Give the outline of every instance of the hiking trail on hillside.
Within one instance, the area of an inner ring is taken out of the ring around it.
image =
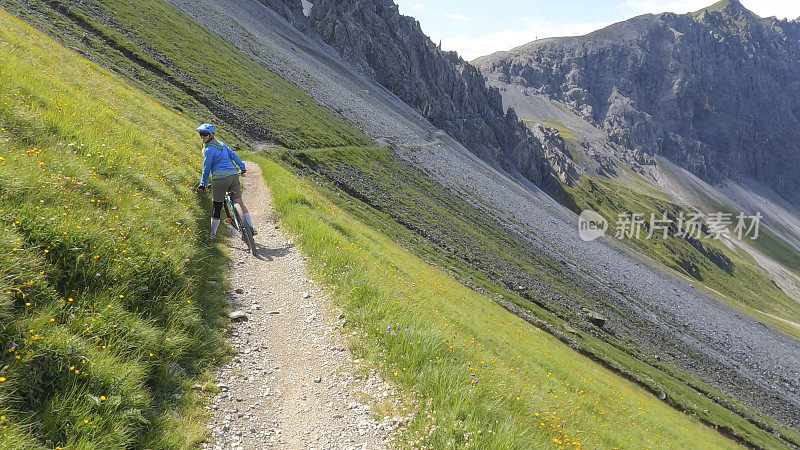
[[[215,373],[220,392],[209,402],[213,417],[209,421],[212,437],[205,445],[206,449],[237,448],[337,448],[348,449],[385,447],[403,419],[387,415],[379,421],[372,412],[374,403],[391,404],[397,400],[397,393],[372,370],[354,372],[360,361],[353,359],[342,331],[343,315],[336,309],[329,295],[309,278],[302,255],[283,234],[273,219],[271,202],[259,166],[247,161],[248,173],[243,179],[244,199],[259,233],[256,237],[258,251],[255,256],[249,254],[243,241],[230,233],[226,242],[230,250],[230,310],[247,315],[231,321],[229,336],[231,344],[239,352]]]

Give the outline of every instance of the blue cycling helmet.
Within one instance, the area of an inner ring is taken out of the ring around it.
[[[216,133],[213,125],[209,123],[204,123],[199,126],[199,127],[195,129],[198,132],[206,132],[212,134]]]

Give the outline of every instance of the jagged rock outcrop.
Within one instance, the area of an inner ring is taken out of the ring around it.
[[[753,177],[770,185],[779,192],[791,192],[800,187],[800,81],[800,22],[757,17],[735,0],[725,0],[695,13],[679,15],[670,13],[640,16],[581,37],[545,39],[515,49],[481,58],[475,63],[482,71],[503,83],[521,85],[567,104],[578,113],[607,132],[614,142],[633,150],[663,155],[707,180],[742,176]]]
[[[578,180],[579,176],[575,165],[569,156],[570,154],[565,141],[556,129],[544,125],[539,123],[535,123],[528,127],[537,139],[542,143],[544,154],[553,175],[557,177],[560,182],[568,186],[572,186],[574,182]],[[516,155],[515,160],[520,161],[524,161],[525,155]]]
[[[300,0],[260,0],[302,29],[308,30],[309,22],[321,38],[338,52],[348,63],[389,90],[428,119],[435,126],[443,130],[477,155],[492,160],[511,173],[520,173],[536,184],[552,188],[557,186],[546,157],[544,146],[517,118],[516,114],[504,112],[501,96],[495,88],[488,87],[484,78],[476,68],[466,62],[454,52],[443,51],[424,34],[417,20],[400,14],[393,0],[314,0],[305,26]],[[558,146],[551,146],[551,154]]]
[[[284,18],[295,27],[301,31],[306,32],[313,30],[313,27],[306,17],[304,5],[300,0],[257,0],[261,3],[270,8]],[[311,2],[311,9],[313,9],[313,2]]]

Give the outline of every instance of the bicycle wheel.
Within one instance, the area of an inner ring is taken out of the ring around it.
[[[243,215],[240,206],[232,202],[233,210],[233,219],[235,223],[236,229],[243,241],[247,242],[244,233],[244,228],[243,223],[244,225]]]
[[[252,234],[252,230],[250,227],[243,219],[244,214],[243,213],[240,205],[236,204],[234,205],[235,213],[240,224],[240,229],[243,241],[247,244],[248,250],[251,254],[255,255],[256,249],[254,238]]]
[[[247,243],[249,250],[251,254],[255,255],[257,250],[253,234],[252,235],[252,230],[247,224],[245,227],[245,234],[247,239]]]

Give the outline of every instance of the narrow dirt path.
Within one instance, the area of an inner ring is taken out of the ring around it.
[[[227,240],[230,250],[230,280],[233,291],[229,296],[233,310],[243,312],[248,318],[231,321],[230,342],[238,351],[236,357],[217,372],[217,384],[221,392],[214,397],[210,406],[213,416],[209,424],[214,439],[204,446],[208,449],[237,448],[289,448],[296,449],[319,448],[383,448],[399,421],[389,416],[378,422],[371,413],[374,402],[392,403],[396,393],[373,372],[360,376],[353,374],[357,361],[353,361],[341,332],[342,319],[327,294],[310,280],[300,254],[272,220],[270,198],[259,167],[247,161],[248,174],[243,178],[245,202],[260,233],[256,238],[259,249],[255,258],[247,252],[244,243],[236,237],[229,236]]]

